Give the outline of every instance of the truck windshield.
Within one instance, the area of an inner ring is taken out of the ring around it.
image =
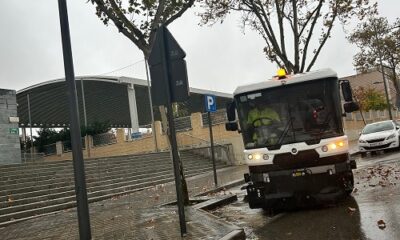
[[[307,144],[317,144],[321,139],[343,135],[339,94],[337,80],[336,78],[323,79],[287,85],[239,95],[235,97],[243,137],[246,149],[265,147],[269,149],[279,149],[282,145],[297,142],[304,142]]]

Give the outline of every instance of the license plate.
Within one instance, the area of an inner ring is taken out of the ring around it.
[[[382,143],[380,142],[376,142],[378,143],[371,143],[370,146],[373,147],[382,145]]]
[[[294,171],[292,174],[293,177],[299,177],[307,175],[306,174],[304,170],[296,170],[298,171]]]

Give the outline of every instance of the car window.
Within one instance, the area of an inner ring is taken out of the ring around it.
[[[371,133],[384,131],[393,130],[394,128],[394,126],[392,122],[382,122],[380,123],[376,123],[368,125],[365,127],[362,133],[365,134],[369,134]]]

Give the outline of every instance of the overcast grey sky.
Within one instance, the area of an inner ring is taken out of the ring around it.
[[[276,71],[275,65],[268,62],[262,51],[264,43],[261,37],[249,29],[244,35],[239,28],[239,17],[231,16],[222,24],[218,24],[212,27],[198,27],[199,18],[195,16],[195,10],[191,10],[171,25],[169,29],[186,52],[190,86],[224,92],[231,93],[237,85],[270,78]],[[14,89],[18,90],[41,82],[64,77],[58,10],[57,0],[0,0],[1,5],[0,16],[0,88]],[[124,70],[114,72],[109,75],[145,78],[143,59],[141,52],[126,38],[117,32],[114,26],[105,27],[95,14],[95,7],[84,0],[67,0],[68,6],[75,72],[75,76],[86,75],[97,75],[110,72],[138,61],[142,61]],[[340,77],[355,74],[351,59],[357,50],[347,42],[341,27],[337,26],[321,54],[314,69],[329,67],[337,71]],[[400,0],[379,0],[379,7],[380,15],[385,16],[392,20],[399,16]]]

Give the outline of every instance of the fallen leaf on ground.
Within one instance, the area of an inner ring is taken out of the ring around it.
[[[379,220],[377,223],[379,228],[382,230],[386,228],[386,224],[383,220]]]
[[[357,209],[356,208],[348,207],[348,212],[352,215]]]

